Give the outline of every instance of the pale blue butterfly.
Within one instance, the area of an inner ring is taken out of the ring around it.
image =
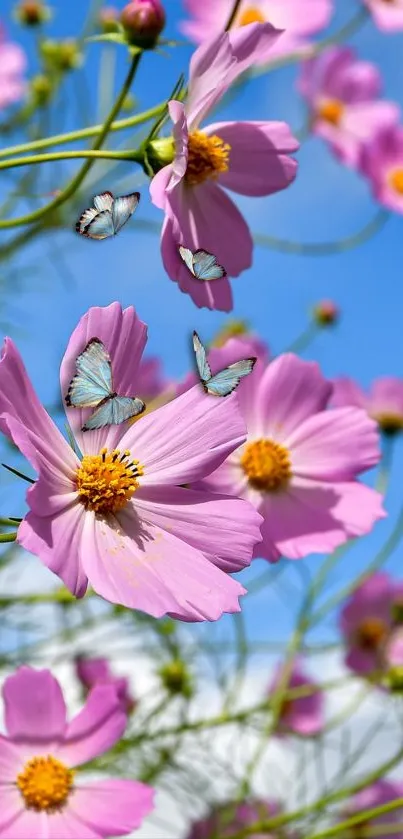
[[[115,198],[109,190],[99,195],[96,195],[93,200],[94,206],[84,211],[81,215],[76,224],[76,231],[80,234],[88,238],[101,240],[117,234],[129,219],[135,210],[140,200],[140,193],[137,192]]]
[[[181,258],[195,278],[204,281],[209,281],[222,278],[226,276],[226,270],[217,261],[216,257],[208,252],[202,249],[197,250],[193,252],[182,245],[178,245],[178,250]]]
[[[120,396],[113,390],[111,362],[109,354],[105,346],[98,338],[94,337],[89,341],[81,354],[77,357],[76,364],[77,372],[69,386],[65,401],[68,407],[81,408],[96,408],[82,427],[83,431],[96,429],[111,425],[117,425],[129,419],[142,413],[145,409],[145,403],[137,397]]]
[[[193,346],[196,357],[196,361],[201,382],[206,393],[217,396],[227,396],[232,393],[239,383],[240,379],[252,372],[255,363],[257,359],[253,357],[235,362],[213,376],[209,365],[207,359],[206,351],[200,340],[198,335],[194,330],[193,335]]]

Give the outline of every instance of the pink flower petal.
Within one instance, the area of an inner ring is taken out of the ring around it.
[[[49,813],[25,809],[20,813],[19,817],[0,833],[0,839],[105,839],[100,833],[96,832],[73,814],[70,807],[68,807],[59,812]]]
[[[234,68],[236,63],[227,33],[220,32],[214,38],[205,42],[194,52],[190,61],[188,93],[186,112],[190,129],[195,130],[206,115],[220,99],[228,86],[227,78],[230,68]]]
[[[376,25],[381,31],[386,32],[403,31],[403,5],[400,0],[396,3],[388,3],[383,0],[364,0],[370,11],[371,11]]]
[[[19,816],[23,808],[23,800],[19,791],[14,784],[18,773],[22,768],[20,764],[16,773],[10,782],[12,786],[4,783],[5,780],[2,774],[2,782],[0,785],[0,836],[4,836],[3,830],[8,830],[8,836],[11,836],[11,828],[13,823]],[[0,756],[1,764],[2,761]]]
[[[345,604],[340,615],[339,623],[341,632],[347,636],[353,635],[363,619],[376,617],[390,627],[392,622],[392,607],[395,595],[395,588],[388,574],[382,572],[378,572],[373,574],[360,585]]]
[[[72,333],[61,365],[60,378],[62,396],[66,396],[70,382],[76,371],[76,359],[91,338],[97,337],[104,343],[111,357],[113,376],[113,386],[119,395],[136,396],[136,378],[141,358],[147,339],[147,326],[138,318],[133,306],[123,310],[119,303],[115,302],[106,307],[93,307],[88,310]],[[66,408],[67,419],[83,454],[99,452],[102,447],[115,448],[122,434],[122,426],[110,426],[104,429],[82,433],[80,428],[91,413],[92,409],[81,410],[72,408]]]
[[[0,815],[0,827],[1,825],[1,817],[3,813],[3,805],[1,797],[4,783],[11,783],[15,782],[16,777],[22,768],[22,763],[21,752],[15,744],[2,735],[0,735]]]
[[[97,836],[107,837],[127,835],[140,826],[143,820],[154,808],[154,790],[150,787],[139,782],[128,780],[110,780],[94,782],[76,788],[69,804],[69,809],[84,824],[95,831]]]
[[[17,670],[15,674],[7,678],[3,687],[3,695],[5,707],[5,723],[9,737],[15,741],[37,745],[39,749],[47,749],[51,743],[60,741],[63,737],[66,725],[66,709],[60,685],[48,670],[36,671],[28,667],[23,666]]]
[[[255,65],[269,61],[271,57],[275,57],[277,50],[281,51],[283,35],[283,26],[272,26],[273,20],[270,16],[270,22],[260,23],[253,23],[232,29],[229,34],[230,43],[233,54],[236,58],[236,63],[231,66],[228,75],[228,85],[232,83],[243,73]]]
[[[254,196],[265,196],[286,188],[295,179],[297,171],[297,162],[288,156],[288,152],[298,151],[299,145],[285,122],[255,122],[226,122],[210,124],[204,131],[210,135],[217,135],[226,143],[230,144],[229,170],[220,175],[219,182],[223,187],[245,195]]]
[[[172,164],[168,164],[155,174],[151,181],[149,189],[151,199],[154,205],[160,209],[165,210],[167,203],[167,191],[172,175]]]
[[[64,740],[57,750],[56,757],[69,766],[73,767],[87,762],[109,750],[123,735],[127,722],[126,714],[122,710],[116,687],[112,685],[95,685],[90,692],[87,700],[82,710],[67,727]]]
[[[340,377],[332,381],[333,389],[331,400],[331,405],[338,408],[350,405],[365,409],[367,402],[367,396],[361,387],[351,379],[347,377]]]

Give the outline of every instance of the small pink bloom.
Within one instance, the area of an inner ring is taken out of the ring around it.
[[[403,796],[403,784],[392,780],[380,779],[351,798],[341,815],[341,820],[343,821],[359,813],[370,810],[388,803]],[[403,830],[393,833],[388,829],[393,825],[397,826],[402,823],[403,815],[403,807],[373,818],[363,821],[349,832],[349,836],[365,837],[367,828],[380,829],[384,824],[386,833],[376,832],[377,839],[389,839],[392,835],[398,839],[403,839]]]
[[[314,306],[314,317],[317,323],[321,326],[325,326],[332,325],[338,321],[340,316],[340,311],[337,305],[331,300],[323,300]]]
[[[296,177],[297,163],[288,155],[300,146],[284,122],[220,122],[200,128],[201,123],[218,103],[237,76],[248,68],[264,50],[270,49],[281,34],[268,23],[243,27],[235,44],[225,32],[198,47],[191,60],[187,102],[170,101],[169,111],[173,124],[175,159],[155,175],[150,186],[151,197],[154,204],[165,212],[161,243],[162,258],[166,271],[184,293],[189,293],[197,306],[230,311],[232,307],[232,294],[228,277],[208,282],[196,280],[179,256],[178,245],[182,244],[193,251],[202,248],[214,254],[229,276],[235,277],[251,265],[253,244],[249,229],[241,214],[224,189],[250,196],[265,196],[286,188]]]
[[[153,47],[165,25],[165,10],[160,0],[131,0],[124,7],[120,16],[120,21],[122,25],[129,42],[143,48],[149,48]]]
[[[266,820],[275,816],[281,812],[281,807],[277,801],[273,800],[252,799],[241,803],[230,802],[215,807],[208,816],[193,823],[185,839],[212,839],[216,837],[222,839],[235,833],[257,822]],[[273,839],[275,834],[265,832],[264,834],[258,833],[248,834],[251,839]],[[290,834],[283,834],[285,839]]]
[[[132,712],[137,704],[133,697],[131,696],[128,679],[124,677],[118,677],[113,674],[110,669],[109,662],[104,658],[87,658],[79,656],[76,660],[75,664],[76,668],[76,674],[87,692],[97,684],[109,684],[115,687],[119,699],[122,705],[122,709],[127,713]]]
[[[30,511],[18,528],[17,541],[60,577],[72,593],[81,598],[89,585],[107,600],[160,617],[166,614],[186,621],[215,620],[225,612],[239,611],[238,597],[246,590],[225,572],[237,571],[250,563],[254,545],[260,539],[259,528],[261,518],[247,501],[183,488],[179,485],[198,481],[211,472],[245,439],[245,426],[237,406],[237,395],[223,399],[209,398],[198,386],[131,425],[123,424],[85,433],[80,430],[90,412],[67,408],[67,418],[83,459],[74,452],[38,400],[13,341],[6,339],[0,366],[0,428],[20,449],[40,475],[26,495]],[[122,395],[136,394],[136,375],[146,340],[146,328],[131,307],[123,311],[117,302],[105,308],[92,307],[82,318],[71,337],[61,367],[61,391],[64,398],[75,371],[77,356],[93,336],[104,342],[110,354],[116,391]]]
[[[383,660],[384,649],[396,620],[396,609],[401,608],[403,596],[403,586],[384,573],[373,573],[352,595],[347,601],[340,614],[340,629],[346,645],[346,653],[345,660],[346,666],[361,676],[370,676],[384,669]]]
[[[374,381],[368,393],[361,389],[359,385],[347,377],[341,377],[333,381],[332,405],[336,407],[343,407],[351,405],[365,409],[370,417],[374,419],[385,434],[393,434],[403,430],[403,380],[393,377],[382,377]]]
[[[360,170],[368,179],[375,197],[384,206],[399,213],[403,213],[403,125],[387,126],[362,147],[358,164]]]
[[[248,384],[239,391],[239,401],[248,429],[247,441],[227,459],[223,465],[201,483],[203,487],[248,498],[265,518],[262,528],[263,543],[256,546],[254,555],[275,562],[282,556],[292,559],[299,559],[311,553],[329,552],[350,538],[369,533],[377,520],[385,516],[381,495],[357,480],[357,476],[377,463],[380,456],[376,426],[363,410],[352,408],[326,410],[333,386],[324,379],[316,363],[304,361],[292,354],[283,354],[267,365],[254,370],[245,380]]]
[[[2,28],[0,23],[0,109],[4,108],[11,104],[20,100],[24,93],[25,85],[23,81],[22,76],[26,66],[26,57],[24,51],[19,45],[6,41]]]
[[[22,667],[6,680],[3,687],[6,735],[0,737],[1,778],[0,785],[0,839],[24,839],[47,836],[51,839],[103,839],[107,837],[127,835],[140,826],[143,820],[153,809],[153,789],[137,781],[119,779],[82,782],[74,769],[105,753],[121,739],[127,722],[115,690],[111,685],[96,686],[91,692],[83,709],[71,722],[67,722],[65,704],[59,683],[48,670],[36,671],[28,667]]]
[[[303,63],[298,87],[300,91],[309,104],[311,115],[313,132],[327,141],[338,158],[351,167],[357,167],[361,147],[363,143],[371,139],[378,131],[386,126],[395,124],[399,121],[400,110],[397,104],[379,99],[382,84],[379,70],[374,64],[358,60],[353,50],[345,47],[333,46],[323,51],[320,55]]]
[[[403,0],[364,0],[373,17],[375,23],[381,31],[386,32],[403,31]]]
[[[310,42],[306,40],[327,26],[330,20],[333,8],[333,0],[243,0],[230,31],[231,40],[235,41],[244,26],[253,23],[270,23],[278,29],[285,30],[283,35],[272,48],[268,48],[255,62],[264,63],[288,54],[304,47]],[[183,33],[196,43],[200,43],[222,32],[228,22],[233,6],[232,0],[185,0],[184,5],[192,19],[179,24]]]
[[[324,697],[323,693],[313,680],[303,671],[299,661],[295,661],[287,686],[287,691],[305,687],[311,690],[309,695],[284,700],[281,709],[276,734],[281,735],[293,732],[302,736],[311,736],[317,734],[323,729],[325,721],[324,714]],[[269,690],[269,696],[274,695],[279,686],[283,672],[283,666],[279,665]]]
[[[212,347],[208,353],[208,361],[213,375],[234,362],[251,357],[256,357],[257,359],[254,369],[250,375],[240,381],[237,390],[239,395],[239,389],[247,388],[250,377],[256,375],[256,371],[262,365],[266,365],[269,359],[269,351],[267,345],[256,336],[246,334],[229,339],[220,347]],[[188,390],[200,381],[198,374],[194,371],[189,373],[176,387],[176,395],[180,395]]]

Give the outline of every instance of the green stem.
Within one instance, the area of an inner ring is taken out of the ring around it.
[[[19,518],[14,518],[0,517],[0,526],[9,526],[16,527],[14,526],[19,523],[23,520]]]
[[[403,798],[398,798],[389,802],[355,814],[348,819],[330,827],[318,833],[309,834],[305,839],[326,839],[326,837],[334,836],[345,830],[377,817],[393,811],[403,806]]]
[[[11,467],[4,463],[0,464],[13,474],[17,476],[30,483],[34,484],[35,480],[27,476],[23,473]]]
[[[72,196],[84,180],[93,163],[93,159],[87,159],[74,177],[58,195],[54,200],[44,207],[36,210],[24,216],[0,222],[0,229],[9,228],[20,225],[29,224],[43,217],[61,205]],[[137,69],[142,53],[138,51],[133,59],[128,74],[119,94],[100,132],[96,138],[92,150],[94,151],[100,148],[108,135],[111,124],[119,112],[124,101],[129,91]]]
[[[303,352],[317,335],[319,333],[320,329],[316,322],[311,322],[305,330],[282,352],[297,354]]]
[[[17,536],[17,532],[15,530],[15,532],[7,534],[0,534],[0,543],[13,542],[15,541]]]
[[[376,214],[374,218],[362,228],[359,232],[338,241],[333,241],[313,243],[302,243],[281,239],[264,234],[255,234],[253,237],[255,244],[273,249],[283,253],[308,256],[326,256],[350,250],[366,242],[382,229],[390,217],[390,213],[381,208]]]
[[[92,159],[111,159],[113,160],[142,162],[143,156],[140,151],[132,150],[126,152],[122,151],[94,150],[78,150],[76,151],[54,152],[41,155],[35,155],[23,157],[12,158],[5,161],[0,161],[0,170],[5,169],[12,168],[61,160],[85,158]]]

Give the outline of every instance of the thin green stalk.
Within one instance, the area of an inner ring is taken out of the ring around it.
[[[123,151],[103,150],[84,150],[56,152],[39,155],[34,155],[23,157],[12,158],[5,161],[0,161],[0,170],[5,169],[44,163],[59,160],[78,159],[82,158],[95,159],[109,159],[122,161],[126,160],[141,163],[143,158],[142,153],[138,150]]]
[[[0,543],[14,542],[16,540],[17,536],[17,532],[15,530],[15,532],[7,534],[0,534]]]
[[[312,321],[307,327],[283,352],[292,353],[297,354],[303,352],[310,344],[314,338],[318,335],[320,328],[316,322]]]
[[[380,208],[372,220],[364,226],[361,230],[351,236],[335,241],[313,243],[309,243],[294,242],[258,233],[253,236],[254,243],[260,246],[267,247],[280,252],[293,255],[314,256],[327,256],[351,250],[356,247],[363,244],[370,239],[383,228],[390,217],[390,213]]]
[[[399,808],[403,807],[403,798],[398,798],[389,802],[355,814],[348,819],[317,833],[308,834],[304,839],[326,839],[329,837],[334,836],[345,830],[353,827],[374,818],[390,813]]]
[[[20,518],[14,518],[0,517],[0,526],[6,526],[16,527],[14,526],[22,521],[22,519]]]

